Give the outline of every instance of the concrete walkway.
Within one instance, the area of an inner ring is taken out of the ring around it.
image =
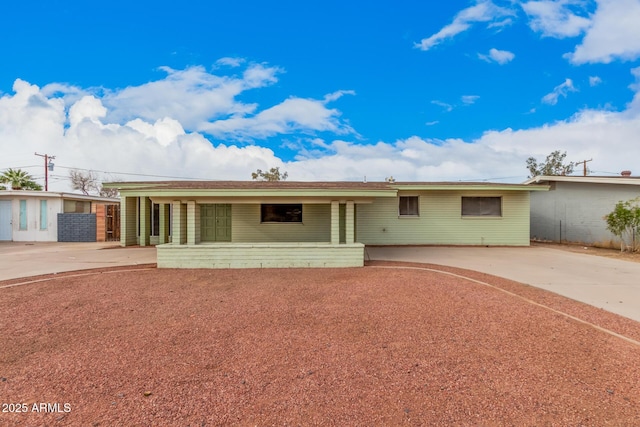
[[[120,247],[119,242],[93,243],[19,242],[0,242],[0,280],[4,280],[45,274],[87,269],[156,263],[156,252],[155,247]]]
[[[418,262],[443,265],[468,269],[499,276],[547,290],[635,320],[640,322],[640,263],[625,261],[592,255],[576,253],[550,248],[533,246],[522,248],[451,247],[366,247],[367,259]]]

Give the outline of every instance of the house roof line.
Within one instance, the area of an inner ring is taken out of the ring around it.
[[[90,201],[114,203],[120,203],[120,198],[113,198],[98,196],[61,192],[43,191],[31,190],[0,190],[0,198],[15,197],[24,197],[47,198],[51,199],[55,198],[59,198],[71,200],[77,200]]]
[[[439,190],[462,189],[468,190],[483,189],[529,191],[544,190],[549,189],[545,186],[527,186],[523,184],[483,182],[448,181],[438,182],[368,182],[346,181],[214,181],[138,181],[136,182],[114,182],[102,184],[107,188],[117,188],[122,191],[195,191],[200,190],[209,191],[232,192],[275,191],[283,193],[297,191],[320,192],[335,191],[339,192],[346,191],[382,192],[389,191],[393,192],[403,190]]]
[[[614,177],[592,176],[536,176],[525,181],[522,185],[541,184],[548,182],[572,182],[583,183],[606,184],[635,185],[640,185],[640,177],[636,177],[618,176]]]

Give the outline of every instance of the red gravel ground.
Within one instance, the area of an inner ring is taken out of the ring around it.
[[[531,287],[487,275],[456,269],[422,265],[442,272],[406,268],[408,264],[378,262],[361,269],[270,270],[160,270],[153,268],[58,275],[49,280],[9,287],[26,279],[0,283],[0,425],[40,426],[71,425],[84,426],[346,425],[621,426],[640,426],[640,323]],[[477,281],[444,273],[456,273]]]

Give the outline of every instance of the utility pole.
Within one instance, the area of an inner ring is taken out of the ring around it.
[[[587,176],[587,167],[586,163],[589,162],[590,162],[594,159],[587,159],[589,160],[584,160],[580,162],[577,162],[575,163],[576,165],[583,164],[583,176]]]
[[[49,170],[53,171],[54,165],[51,161],[56,158],[54,157],[56,156],[51,156],[47,154],[38,154],[36,151],[35,156],[39,156],[44,158],[45,176],[45,191],[48,191],[48,172]]]

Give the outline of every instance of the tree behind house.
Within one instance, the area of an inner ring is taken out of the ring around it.
[[[119,198],[119,193],[116,188],[104,188],[94,171],[82,171],[75,169],[69,171],[69,176],[73,189],[81,192],[86,195],[93,194],[97,194],[102,197]]]
[[[575,162],[564,163],[566,156],[566,151],[562,154],[558,149],[547,156],[545,162],[539,164],[537,160],[533,157],[529,157],[526,162],[527,167],[530,173],[529,179],[537,176],[560,176],[572,174],[575,166]]]
[[[10,184],[13,190],[29,190],[40,191],[42,190],[42,186],[36,183],[31,175],[25,171],[18,169],[14,169],[10,168],[3,172],[0,176],[0,183],[5,184]],[[5,189],[7,188],[3,186]]]
[[[261,169],[257,169],[256,171],[251,174],[253,180],[264,181],[277,181],[286,180],[288,176],[288,172],[280,173],[279,167],[275,167],[270,169],[269,171],[262,171]]]

